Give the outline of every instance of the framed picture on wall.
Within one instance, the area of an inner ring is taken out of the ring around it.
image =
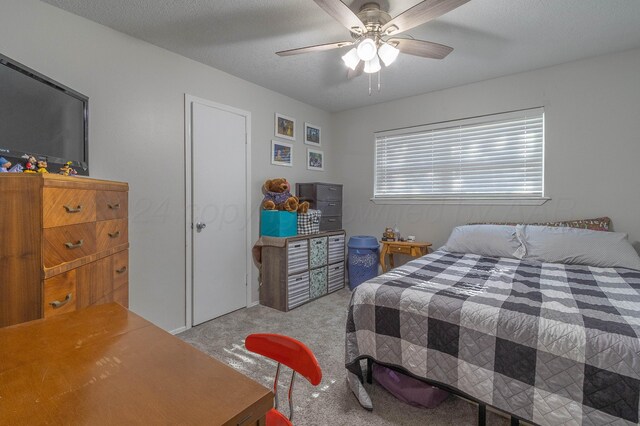
[[[307,169],[311,170],[324,171],[324,160],[323,151],[316,150],[308,148],[307,151]]]
[[[304,143],[310,145],[321,146],[321,127],[317,126],[304,122]]]
[[[292,154],[293,148],[292,144],[287,143],[274,140],[272,140],[271,147],[271,164],[275,165],[292,167],[292,162],[293,156]]]
[[[275,136],[281,138],[290,140],[295,141],[295,119],[278,113],[275,113]]]

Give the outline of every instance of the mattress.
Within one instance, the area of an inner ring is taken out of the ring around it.
[[[629,269],[567,265],[437,251],[362,284],[354,290],[349,308],[346,330],[346,366],[351,387],[362,402],[369,397],[357,379],[363,377],[359,360],[367,358],[398,369],[429,382],[444,385],[501,410],[540,425],[572,425],[639,424],[640,370],[640,272]]]

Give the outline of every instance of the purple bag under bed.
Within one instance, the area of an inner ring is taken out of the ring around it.
[[[384,366],[373,363],[373,378],[384,388],[397,398],[406,403],[415,406],[431,409],[436,407],[444,401],[448,396],[449,392],[443,390],[425,383],[409,376],[395,371]]]

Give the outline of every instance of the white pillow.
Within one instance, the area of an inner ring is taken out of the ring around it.
[[[586,265],[600,267],[619,267],[640,270],[640,258],[629,242],[625,233],[596,231],[574,228],[525,225],[519,225],[517,231],[526,248],[526,254],[525,259],[529,259],[542,262]]]
[[[522,244],[518,239],[516,233],[516,227],[507,225],[494,225],[483,224],[479,225],[467,225],[456,227],[452,232],[448,240],[443,249],[450,252],[463,253],[468,253],[491,257],[506,257],[522,259],[525,254],[525,250]]]

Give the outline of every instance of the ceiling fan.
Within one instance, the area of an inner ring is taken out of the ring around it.
[[[342,58],[349,69],[347,77],[352,78],[364,73],[377,73],[381,68],[380,59],[387,67],[395,60],[400,52],[431,59],[444,59],[454,48],[427,41],[398,37],[401,33],[432,20],[464,4],[470,0],[424,0],[393,18],[376,3],[372,2],[364,4],[356,14],[340,0],[314,0],[321,8],[349,30],[353,40],[316,45],[276,52],[280,56],[287,56],[353,46]]]

